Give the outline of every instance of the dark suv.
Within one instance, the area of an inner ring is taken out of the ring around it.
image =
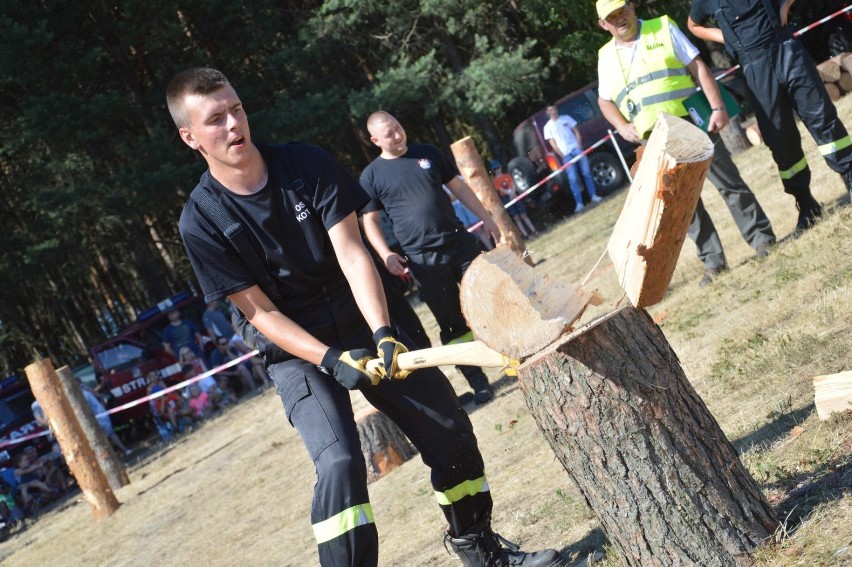
[[[38,436],[31,439],[20,440],[44,432],[45,428],[34,420],[31,405],[35,399],[27,383],[16,376],[12,375],[0,381],[0,468],[13,466],[14,456],[29,445],[34,445],[43,453],[48,449],[49,444],[46,436]]]
[[[514,130],[512,142],[514,157],[508,164],[508,171],[514,178],[517,188],[522,191],[527,189],[562,165],[551,150],[543,135],[543,129],[548,120],[545,109],[541,109],[518,125]],[[555,105],[561,115],[570,115],[578,124],[584,147],[587,148],[606,136],[610,127],[600,111],[597,101],[597,83],[592,83],[556,101]],[[627,174],[610,140],[588,155],[592,174],[600,194],[604,195],[624,185],[627,180]],[[575,204],[565,175],[563,171],[536,192],[543,194],[535,200],[551,208],[556,207],[560,209],[558,213],[567,214],[574,209]],[[623,140],[619,135],[614,134],[629,167],[633,161],[635,146]]]

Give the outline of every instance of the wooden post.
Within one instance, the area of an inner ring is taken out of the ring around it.
[[[493,187],[493,185],[479,153],[472,139],[468,136],[451,144],[451,148],[460,172],[465,180],[491,215],[511,248],[515,253],[522,257],[526,248],[520,232],[504,207]],[[533,262],[529,255],[523,259],[532,266]]]
[[[607,249],[620,283],[633,305],[637,307],[646,307],[660,302],[668,289],[691,220],[694,214],[703,184],[713,156],[713,144],[707,135],[690,122],[661,112],[644,151],[624,206],[613,230]]]
[[[374,482],[416,455],[417,451],[399,428],[393,421],[370,405],[361,393],[357,391],[350,391],[350,396],[357,428],[365,461],[367,467],[368,483]]]
[[[88,404],[77,380],[68,366],[63,366],[56,371],[62,386],[65,395],[93,451],[98,463],[105,475],[111,488],[115,490],[130,483],[128,476],[122,463],[116,456],[107,437],[98,424],[96,417]]]
[[[645,311],[626,306],[567,336],[520,367],[519,382],[529,410],[567,473],[571,476],[594,511],[610,541],[627,565],[642,567],[676,565],[730,566],[748,564],[748,554],[771,537],[777,525],[773,510],[704,403],[685,376],[678,359],[659,328]]]
[[[63,394],[63,388],[50,360],[44,359],[26,366],[25,371],[32,391],[48,418],[51,429],[56,437],[68,466],[92,509],[95,520],[111,516],[120,505],[106,479],[68,401]]]

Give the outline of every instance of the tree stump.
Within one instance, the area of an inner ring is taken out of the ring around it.
[[[728,125],[720,133],[724,143],[729,152],[733,155],[740,153],[750,148],[751,144],[746,134],[742,119],[739,115],[731,118]]]
[[[368,483],[374,482],[413,457],[417,452],[404,434],[394,422],[370,405],[360,392],[350,390],[356,424],[367,469]]]
[[[757,146],[763,145],[763,138],[758,125],[756,122],[752,122],[746,126],[746,135],[748,139],[752,145]]]
[[[563,467],[578,485],[612,543],[630,566],[678,565],[724,566],[748,564],[748,554],[770,538],[777,525],[773,510],[700,397],[688,381],[675,354],[662,333],[646,312],[628,305],[567,336],[519,368],[520,385],[528,407]]]

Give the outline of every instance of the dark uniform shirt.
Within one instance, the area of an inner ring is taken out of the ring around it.
[[[288,316],[299,307],[321,303],[329,287],[344,288],[347,284],[336,257],[327,231],[350,214],[360,209],[369,198],[354,178],[331,156],[319,148],[302,144],[293,144],[270,146],[257,144],[268,167],[268,182],[264,188],[252,195],[238,195],[226,189],[207,170],[201,178],[200,184],[211,188],[222,206],[254,237],[282,296],[283,305],[277,305]],[[246,264],[214,223],[206,218],[194,201],[190,199],[184,209],[179,222],[180,233],[207,302],[219,299],[258,284],[251,276]],[[293,165],[301,181],[296,187],[287,182],[281,160],[287,159],[287,151],[291,154]]]
[[[367,212],[385,209],[393,226],[394,235],[406,253],[411,253],[437,249],[467,233],[457,217],[451,201],[442,186],[458,176],[458,170],[438,149],[431,145],[420,144],[409,146],[407,152],[401,157],[394,159],[377,158],[365,168],[359,181],[371,198],[363,210]]]
[[[777,36],[776,27],[777,17],[772,17],[766,10],[766,4],[770,4],[775,14],[779,14],[781,0],[693,0],[690,16],[697,24],[704,25],[712,18],[716,20],[717,24],[726,32],[723,20],[727,20],[736,37],[731,38],[729,33],[724,33],[726,47],[729,51],[736,54],[764,48],[776,40]]]

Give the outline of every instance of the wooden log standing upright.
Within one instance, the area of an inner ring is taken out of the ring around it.
[[[78,422],[73,410],[64,395],[62,386],[50,360],[44,359],[26,366],[25,371],[32,391],[48,418],[50,427],[58,441],[67,464],[83,493],[84,497],[89,504],[96,520],[110,516],[118,509],[119,504]]]
[[[667,291],[713,155],[713,144],[707,135],[690,122],[661,112],[643,153],[624,206],[611,235],[607,248],[622,287],[633,305],[639,308],[657,304]]]
[[[370,405],[360,392],[353,390],[350,394],[351,401],[362,450],[367,468],[368,483],[374,482],[416,455],[417,451],[399,428],[393,421]]]
[[[519,368],[519,382],[528,407],[561,464],[578,485],[608,537],[628,565],[643,567],[677,565],[728,566],[749,564],[747,555],[770,537],[778,524],[772,509],[704,403],[687,380],[676,355],[647,312],[627,306],[566,337]]]
[[[471,188],[491,215],[511,248],[519,255],[523,255],[526,248],[520,232],[504,207],[494,188],[480,155],[472,139],[468,136],[451,144],[451,149],[460,172],[465,181]],[[524,260],[532,266],[532,260],[528,255]]]
[[[64,393],[93,451],[98,463],[105,475],[111,488],[115,490],[130,483],[129,478],[122,463],[117,457],[112,449],[110,442],[99,425],[97,419],[86,400],[77,380],[68,366],[63,366],[56,371],[63,388]]]

